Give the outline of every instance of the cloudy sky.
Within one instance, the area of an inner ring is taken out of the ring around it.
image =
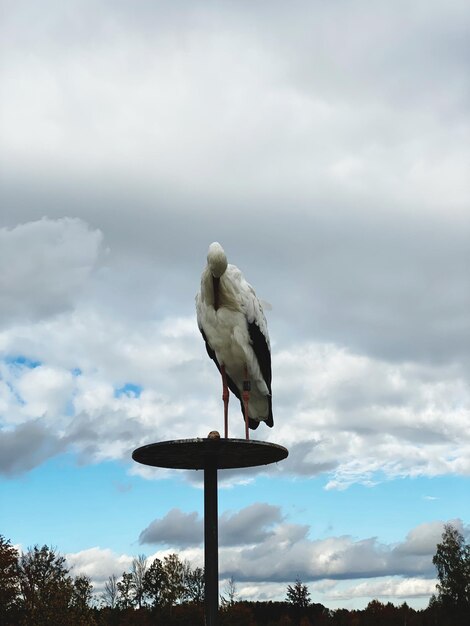
[[[221,383],[197,330],[193,302],[209,243],[217,239],[271,308],[267,313],[273,353],[274,429],[260,426],[254,437],[288,446],[289,459],[266,470],[220,473],[220,574],[234,577],[241,597],[248,599],[282,598],[297,575],[309,585],[313,600],[331,607],[363,607],[372,598],[425,607],[435,584],[432,556],[446,520],[468,534],[470,522],[470,176],[470,5],[464,0],[330,1],[115,1],[1,0],[0,447],[0,532],[24,549],[36,543],[57,545],[77,573],[89,573],[99,588],[111,573],[122,574],[135,554],[160,555],[175,550],[198,566],[202,558],[202,494],[200,473],[151,470],[131,462],[132,449],[153,441],[204,436],[222,426]],[[242,438],[243,424],[237,402],[232,403],[231,434]]]

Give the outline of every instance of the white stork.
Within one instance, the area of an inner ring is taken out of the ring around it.
[[[224,409],[225,438],[228,438],[228,412],[229,388],[240,401],[245,421],[245,436],[249,439],[249,428],[256,429],[261,421],[265,421],[268,426],[273,427],[271,391],[271,364],[270,345],[266,321],[262,307],[253,289],[244,278],[240,270],[235,266],[227,263],[227,258],[221,245],[215,241],[209,247],[206,266],[201,277],[201,288],[196,297],[196,305],[198,326],[203,336],[208,354],[214,361],[222,376]]]

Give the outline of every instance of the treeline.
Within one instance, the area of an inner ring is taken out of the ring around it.
[[[0,625],[8,626],[204,626],[204,571],[172,554],[161,560],[156,558],[150,564],[144,555],[134,558],[130,570],[117,577],[113,575],[108,578],[101,593],[96,595],[90,578],[85,575],[73,576],[63,556],[54,548],[47,546],[36,546],[21,554],[0,534]],[[286,588],[286,600],[282,602],[253,602],[239,601],[235,581],[230,578],[221,595],[220,626],[470,626],[470,546],[465,543],[464,538],[454,527],[447,525],[433,560],[439,581],[437,592],[425,610],[416,611],[404,603],[400,606],[374,600],[363,610],[330,610],[320,604],[311,603],[309,588],[298,579]]]

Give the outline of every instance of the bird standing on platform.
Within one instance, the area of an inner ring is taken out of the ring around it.
[[[214,361],[222,376],[223,392],[225,437],[228,438],[228,414],[229,388],[240,401],[245,423],[245,436],[249,439],[249,428],[256,429],[262,420],[271,428],[273,424],[271,389],[271,364],[270,345],[266,321],[262,307],[253,289],[244,278],[240,270],[235,266],[227,263],[227,258],[221,245],[215,241],[209,247],[206,266],[202,274],[200,291],[196,297],[196,305],[198,325],[205,342],[208,354]]]

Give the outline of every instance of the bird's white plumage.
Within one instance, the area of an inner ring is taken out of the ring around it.
[[[250,418],[257,421],[272,421],[271,400],[271,392],[270,345],[266,320],[262,306],[253,289],[236,266],[226,263],[225,254],[220,244],[214,243],[209,248],[208,263],[202,274],[200,290],[196,297],[196,305],[198,325],[206,341],[209,354],[213,359],[212,350],[219,365],[224,365],[227,374],[241,394],[246,366],[251,384],[251,393],[248,407]],[[253,327],[262,341],[253,341]],[[224,266],[225,259],[226,270],[219,277],[220,268]]]

